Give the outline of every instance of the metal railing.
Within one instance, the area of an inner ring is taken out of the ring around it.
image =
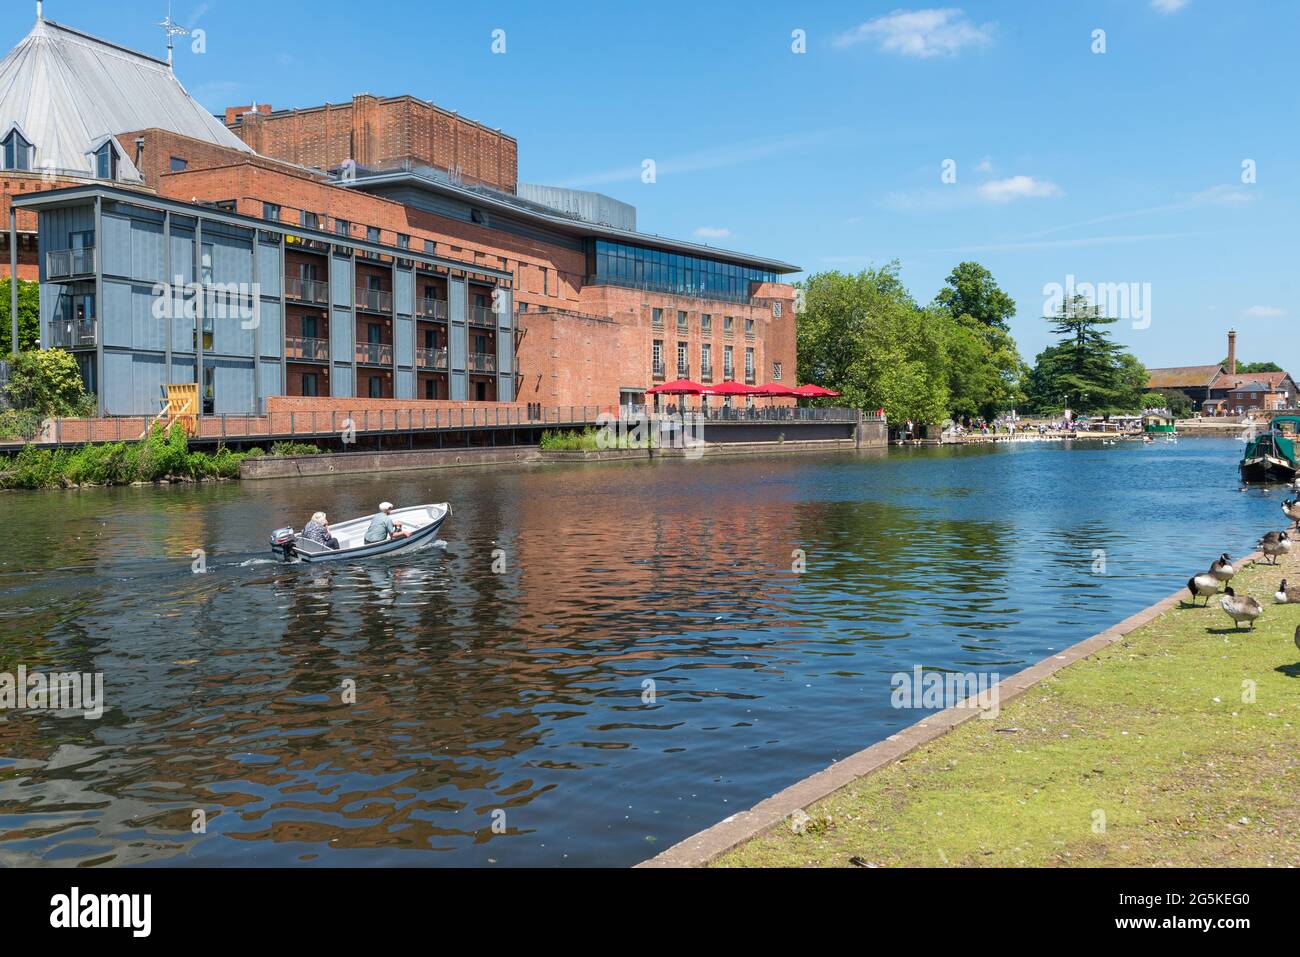
[[[679,363],[677,367],[677,377],[680,379],[690,379],[690,373],[689,364]]]
[[[712,383],[713,369],[711,365],[702,365],[701,370],[701,381],[705,383]]]
[[[329,343],[327,339],[289,336],[285,340],[285,354],[287,359],[300,359],[316,361],[328,361],[329,355]]]
[[[447,348],[418,348],[417,353],[418,367],[442,370],[447,370]]]
[[[494,328],[496,324],[495,319],[495,315],[490,307],[476,306],[469,307],[468,320],[471,325],[483,326]]]
[[[261,416],[229,414],[199,416],[197,439],[228,441],[245,439],[259,441],[284,437],[314,437],[336,439],[347,425],[359,432],[407,432],[509,427],[581,426],[596,424],[601,413],[631,418],[641,411],[617,406],[518,407],[504,403],[491,407],[429,408],[429,403],[412,402],[410,406],[387,409],[278,411]],[[54,418],[39,445],[78,445],[90,442],[136,441],[150,429],[154,416],[125,416],[96,418]],[[704,421],[767,422],[855,422],[860,414],[857,409],[834,407],[775,407],[742,409],[709,406],[703,415]],[[879,417],[867,414],[864,421],[879,421]]]
[[[393,365],[393,346],[389,343],[380,343],[358,342],[356,346],[356,361],[363,364],[380,365]]]
[[[327,282],[296,277],[287,277],[285,283],[285,293],[286,297],[300,301],[323,305],[329,305],[329,287]]]
[[[82,248],[53,251],[47,252],[46,267],[47,278],[52,279],[67,278],[73,276],[94,274],[96,266],[96,247],[84,247]]]
[[[496,370],[496,355],[487,353],[470,353],[467,357],[467,370],[473,372],[494,373]]]
[[[756,377],[755,373],[751,372],[747,372],[745,376],[745,384],[750,385],[756,385]]]
[[[94,318],[68,321],[56,321],[51,323],[50,334],[50,345],[64,349],[93,348],[98,344],[98,323]]]
[[[433,298],[421,298],[417,305],[417,312],[420,317],[446,321],[448,316],[448,300]]]
[[[356,291],[356,302],[359,309],[386,314],[392,314],[393,298],[391,291],[377,290],[362,287],[358,287]]]
[[[656,361],[652,361],[652,374],[654,378],[665,379],[666,370],[665,363],[660,360]]]

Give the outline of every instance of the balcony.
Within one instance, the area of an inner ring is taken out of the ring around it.
[[[322,281],[293,277],[288,277],[285,283],[285,294],[287,298],[301,302],[324,306],[329,306],[329,289],[328,284]]]
[[[701,382],[706,383],[711,383],[713,376],[712,368],[711,364],[704,364],[701,368]]]
[[[724,381],[734,381],[734,369],[731,367],[724,367],[723,378]]]
[[[447,300],[434,298],[421,298],[417,304],[417,313],[421,318],[425,318],[446,321],[448,315]]]
[[[96,270],[96,247],[85,247],[83,248],[47,252],[46,265],[47,279],[54,280],[94,274]]]
[[[326,362],[329,358],[329,344],[327,339],[289,336],[285,340],[285,355],[287,359],[296,359]]]
[[[392,314],[393,300],[392,293],[388,291],[365,288],[357,288],[356,293],[357,309],[388,315]]]
[[[391,343],[380,343],[358,342],[356,346],[356,362],[360,364],[391,366],[393,362],[393,347]]]
[[[488,353],[472,353],[467,356],[468,362],[468,371],[480,373],[496,373],[496,355]]]
[[[447,367],[447,348],[421,348],[417,350],[417,358],[419,367],[423,369],[429,369],[445,371]]]
[[[690,370],[688,364],[679,364],[677,367],[677,377],[680,379],[690,379]]]
[[[652,373],[654,378],[659,379],[664,379],[666,374],[665,363],[661,360],[652,360]]]
[[[747,371],[745,377],[745,384],[750,385],[756,385],[756,377],[754,371]]]
[[[490,307],[476,306],[469,307],[469,315],[468,320],[471,325],[493,328],[496,326],[494,314]]]
[[[94,348],[97,344],[97,321],[93,319],[84,319],[69,321],[56,321],[51,323],[50,334],[50,346],[66,349]]]

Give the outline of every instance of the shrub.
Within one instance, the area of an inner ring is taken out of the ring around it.
[[[325,451],[313,444],[290,441],[281,441],[273,443],[270,454],[274,456],[296,456],[321,454]]]

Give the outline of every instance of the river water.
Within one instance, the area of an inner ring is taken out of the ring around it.
[[[1187,438],[1175,444],[1054,443],[712,460],[556,465],[196,486],[0,494],[0,672],[102,672],[107,706],[99,721],[66,712],[0,711],[0,864],[628,866],[919,719],[924,712],[891,707],[891,674],[925,668],[1006,675],[1111,625],[1176,589],[1222,551],[1244,555],[1266,528],[1282,528],[1279,492],[1238,492],[1239,442]],[[341,568],[270,563],[267,532],[325,509],[336,520],[367,513],[383,498],[403,504],[449,500],[455,508],[438,544],[415,553]]]

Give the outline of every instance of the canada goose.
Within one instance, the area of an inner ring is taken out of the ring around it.
[[[1259,544],[1265,556],[1269,557],[1270,563],[1276,565],[1278,556],[1288,554],[1291,550],[1291,544],[1286,532],[1269,532],[1260,540]]]
[[[1218,592],[1220,584],[1219,580],[1211,573],[1207,572],[1195,576],[1188,581],[1187,586],[1192,595],[1192,603],[1194,607],[1196,597],[1205,597],[1205,605],[1208,605],[1208,598]]]
[[[1297,528],[1300,528],[1300,498],[1285,501],[1281,502],[1281,508],[1286,516],[1296,522]]]
[[[1219,582],[1225,583],[1230,581],[1235,574],[1235,569],[1228,554],[1224,553],[1212,563],[1209,569],[1209,574],[1213,575]]]
[[[1256,599],[1248,595],[1236,596],[1234,591],[1229,585],[1220,600],[1221,606],[1238,628],[1243,621],[1248,621],[1253,632],[1253,623],[1262,613],[1262,607]]]
[[[1300,604],[1300,586],[1288,586],[1287,580],[1283,579],[1280,584],[1278,590],[1274,596],[1277,603],[1282,604]]]

